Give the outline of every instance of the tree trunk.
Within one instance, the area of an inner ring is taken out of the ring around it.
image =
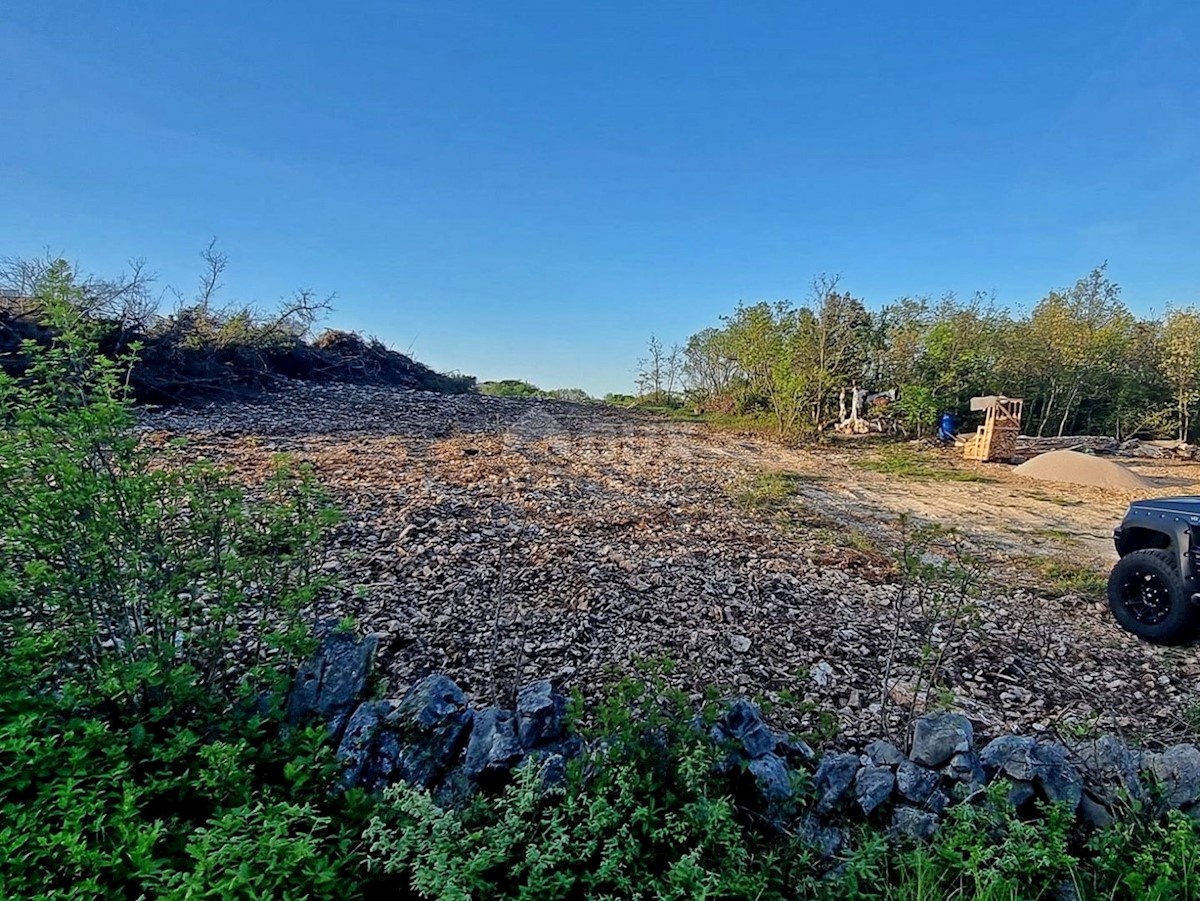
[[[1042,417],[1039,424],[1036,437],[1043,437],[1044,429],[1048,422],[1055,398],[1058,390],[1056,385],[1052,385],[1049,395],[1045,401],[1042,411]]]
[[[1078,386],[1073,388],[1064,408],[1063,414],[1058,431],[1058,437],[1063,437],[1072,407],[1078,395]]]

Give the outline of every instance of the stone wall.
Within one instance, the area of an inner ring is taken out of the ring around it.
[[[859,753],[831,752],[818,756],[803,740],[771,730],[752,701],[736,698],[706,732],[725,753],[719,768],[738,789],[738,800],[769,827],[798,832],[829,856],[840,850],[848,823],[868,819],[915,840],[932,837],[950,806],[981,800],[991,783],[1004,780],[1004,796],[1019,813],[1033,813],[1038,801],[1065,804],[1086,829],[1110,824],[1119,805],[1134,800],[1150,810],[1173,808],[1200,817],[1200,748],[1186,743],[1158,751],[1134,750],[1112,736],[1071,743],[1008,734],[980,744],[967,717],[952,713],[933,713],[916,720],[906,751],[883,739],[869,743]],[[398,780],[429,789],[444,803],[456,803],[476,791],[500,787],[516,766],[538,765],[547,784],[561,779],[567,759],[586,751],[581,739],[566,732],[565,699],[546,680],[532,683],[519,690],[515,709],[473,708],[460,688],[443,674],[424,677],[397,700],[372,700],[364,698],[375,651],[375,639],[330,631],[315,658],[300,669],[289,699],[288,714],[292,722],[317,719],[326,723],[337,739],[345,786],[377,791]],[[795,794],[794,772],[804,773],[812,789],[801,798]],[[706,729],[698,719],[691,726]]]

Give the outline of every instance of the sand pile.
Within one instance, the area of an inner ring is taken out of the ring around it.
[[[1150,487],[1151,483],[1119,463],[1091,455],[1069,450],[1058,450],[1039,455],[1015,468],[1014,472],[1019,475],[1040,480],[1094,486],[1104,488],[1137,490]]]

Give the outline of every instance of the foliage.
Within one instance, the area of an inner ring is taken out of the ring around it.
[[[423,790],[400,786],[386,792],[383,807],[367,832],[373,868],[410,879],[412,888],[426,896],[441,898],[755,898],[779,896],[791,867],[808,862],[802,848],[786,861],[748,829],[724,779],[713,775],[720,754],[698,729],[689,726],[684,701],[661,687],[630,681],[621,683],[597,712],[597,729],[607,740],[583,761],[570,766],[564,785],[546,789],[538,765],[526,765],[500,797],[479,802],[463,812],[444,810]]]
[[[603,398],[603,402],[621,406],[631,406],[637,401],[636,395],[619,393],[606,393]]]
[[[797,494],[799,487],[807,478],[799,473],[777,470],[753,473],[745,482],[737,486],[732,495],[735,501],[744,509],[764,512],[772,514],[779,512],[787,506],[787,502]]]
[[[534,397],[550,398],[578,403],[583,403],[591,400],[590,396],[580,388],[562,388],[547,390],[543,390],[525,380],[511,380],[486,381],[479,384],[478,389],[482,394],[499,397],[515,397],[519,398]]]
[[[311,473],[281,460],[256,497],[209,463],[151,465],[148,449],[138,443],[124,381],[131,358],[112,360],[99,353],[88,323],[77,313],[77,290],[65,265],[50,272],[39,295],[59,334],[48,349],[29,341],[23,349],[31,363],[20,381],[0,373],[0,406],[8,411],[8,425],[0,435],[0,634],[15,654],[26,654],[37,677],[102,699],[132,714],[154,705],[179,682],[199,693],[248,694],[268,688],[271,678],[307,651],[311,625],[307,612],[324,583],[314,559],[322,532],[335,518]],[[231,669],[227,657],[235,647],[242,665]]]
[[[1173,390],[1176,412],[1179,424],[1179,436],[1182,440],[1189,434],[1193,409],[1200,397],[1200,310],[1170,310],[1167,315],[1162,334],[1162,367],[1167,381]]]
[[[662,698],[662,685],[622,682],[597,713],[594,734],[605,741],[558,785],[545,786],[538,766],[525,766],[507,788],[464,809],[443,808],[426,790],[400,786],[389,789],[366,833],[371,878],[426,898],[612,898],[898,899],[902,900],[1056,898],[1072,887],[1080,898],[1195,898],[1200,887],[1200,827],[1180,813],[1161,818],[1131,808],[1110,828],[1086,836],[1075,829],[1073,813],[1060,806],[1043,806],[1033,818],[1020,816],[1007,801],[1008,784],[1001,780],[971,801],[953,806],[928,844],[889,836],[869,822],[850,827],[850,842],[838,860],[824,864],[798,834],[767,831],[739,805],[736,780],[720,766],[720,757],[687,722],[677,698]],[[795,785],[801,805],[809,803],[806,782]]]
[[[1031,555],[1021,559],[1022,568],[1035,574],[1032,587],[1040,594],[1051,597],[1060,597],[1072,595],[1095,601],[1103,601],[1106,595],[1107,575],[1085,558],[1082,563],[1077,555],[1053,556]]]
[[[897,414],[906,429],[919,438],[936,430],[942,409],[934,389],[924,385],[910,383],[902,386],[899,391],[899,397],[892,407],[892,411]]]
[[[506,397],[531,397],[544,396],[544,392],[536,386],[526,381],[511,379],[496,381],[485,381],[480,383],[478,387],[480,393],[491,396]]]
[[[855,464],[864,469],[908,478],[944,481],[988,482],[993,480],[974,471],[941,464],[932,456],[902,445],[891,445],[869,456],[856,459]]]
[[[842,889],[846,898],[927,899],[1031,899],[1056,897],[1064,884],[1076,884],[1081,862],[1071,849],[1072,814],[1059,807],[1044,807],[1040,819],[1029,821],[1018,818],[1004,799],[1009,786],[1003,782],[995,783],[978,803],[952,807],[933,842],[891,848],[869,836],[849,859],[842,874]]]
[[[346,331],[327,330],[314,338],[315,324],[331,309],[333,296],[322,298],[303,288],[268,311],[249,305],[219,305],[217,300],[227,259],[212,243],[201,255],[206,267],[195,296],[187,301],[177,291],[178,306],[164,313],[160,297],[152,293],[154,277],[141,261],[133,261],[126,273],[115,279],[75,277],[70,312],[79,323],[86,323],[100,349],[111,361],[127,357],[136,344],[136,358],[124,373],[129,387],[138,400],[156,403],[177,403],[253,394],[290,379],[394,385],[450,393],[470,392],[476,383],[471,376],[438,373],[374,340]],[[63,311],[47,308],[40,288],[62,264],[52,257],[28,260],[0,258],[0,369],[19,377],[30,362],[21,345],[25,339],[49,346]]]
[[[353,897],[359,864],[353,844],[361,829],[361,799],[329,796],[333,775],[332,752],[322,731],[298,731],[282,737],[274,720],[237,715],[218,703],[177,705],[171,697],[133,721],[73,709],[65,700],[32,690],[27,674],[6,660],[0,666],[0,896],[14,898],[178,897],[182,898]]]
[[[555,399],[575,403],[585,403],[592,400],[591,396],[585,391],[579,388],[558,388],[549,390],[548,396]]]
[[[1164,818],[1133,815],[1123,818],[1089,840],[1086,848],[1094,856],[1085,893],[1098,897],[1117,897],[1153,901],[1200,898],[1200,828],[1193,818],[1173,810]]]
[[[1051,291],[1027,312],[1000,309],[990,295],[901,298],[871,313],[859,300],[839,290],[836,278],[818,277],[805,305],[788,302],[741,304],[716,327],[705,328],[687,340],[683,352],[684,386],[695,407],[725,414],[758,412],[782,434],[808,436],[835,420],[841,389],[854,385],[900,392],[890,411],[911,435],[931,432],[943,409],[970,423],[969,399],[976,395],[1001,394],[1025,398],[1026,431],[1039,435],[1093,433],[1195,437],[1192,416],[1200,395],[1200,314],[1193,307],[1169,310],[1164,320],[1134,318],[1122,301],[1120,290],[1101,265],[1068,289]]]
[[[0,374],[0,403],[6,414],[0,438],[0,690],[0,895],[7,897],[339,897],[346,893],[345,876],[354,869],[355,799],[332,797],[333,759],[324,731],[281,731],[276,699],[290,664],[311,647],[310,609],[322,585],[313,558],[332,516],[310,473],[282,464],[253,495],[208,463],[179,468],[170,459],[153,461],[137,440],[127,394],[128,357],[111,359],[98,352],[96,325],[79,311],[85,298],[65,264],[57,264],[39,282],[36,296],[56,330],[49,347],[30,341],[22,349],[29,362],[20,380]]]

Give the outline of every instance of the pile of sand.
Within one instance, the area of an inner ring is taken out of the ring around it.
[[[1059,450],[1041,454],[1015,468],[1014,472],[1019,475],[1040,480],[1094,486],[1104,488],[1137,490],[1150,487],[1152,483],[1119,463],[1091,455],[1070,450]]]

